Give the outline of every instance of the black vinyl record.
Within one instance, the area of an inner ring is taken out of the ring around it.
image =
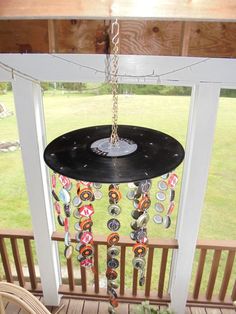
[[[184,157],[184,150],[181,144],[174,138],[164,133],[152,129],[135,126],[125,125],[119,125],[118,130],[119,137],[125,141],[135,143],[137,148],[131,153],[123,156],[109,157],[96,151],[90,147],[92,144],[100,139],[109,138],[111,133],[111,125],[103,125],[84,128],[72,131],[62,135],[52,141],[46,148],[44,152],[44,159],[47,165],[53,170],[58,173],[73,179],[91,182],[108,183],[119,183],[140,181],[160,176],[173,170],[181,163]]]

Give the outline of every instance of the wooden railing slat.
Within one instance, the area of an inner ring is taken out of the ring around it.
[[[126,261],[125,263],[126,253],[126,248],[123,244],[121,247],[120,262],[120,295],[124,295],[125,287],[125,267]]]
[[[232,301],[236,301],[236,280],[235,280],[232,292],[231,297]]]
[[[235,252],[231,251],[229,251],[225,267],[224,274],[220,290],[219,294],[219,298],[222,302],[224,300],[228,286],[233,266],[235,256]]]
[[[96,244],[94,244],[94,289],[95,293],[99,293],[99,271],[98,254],[98,245]]]
[[[33,258],[32,249],[30,241],[30,239],[26,238],[23,239],[25,251],[27,261],[28,269],[29,270],[31,286],[32,290],[36,289],[37,285],[35,270],[34,262]]]
[[[153,256],[154,254],[154,249],[152,246],[150,249],[150,246],[148,252],[147,269],[146,275],[145,290],[145,295],[147,298],[150,294],[151,283],[152,275]]]
[[[163,296],[164,283],[166,270],[168,255],[168,249],[164,248],[162,251],[161,265],[160,270],[159,276],[158,291],[158,297],[162,298]]]
[[[81,280],[82,292],[86,292],[87,290],[87,283],[86,272],[86,268],[81,266],[80,265],[81,275]]]
[[[133,269],[133,280],[132,291],[132,295],[135,296],[137,295],[137,291],[138,279],[138,271],[137,269]]]
[[[70,291],[73,291],[75,286],[74,279],[73,263],[72,258],[68,258],[70,259],[67,259],[67,267],[68,277],[69,287]]]
[[[6,280],[11,283],[13,282],[13,278],[10,264],[7,251],[5,242],[3,238],[0,238],[0,250],[3,266],[5,272]]]
[[[24,278],[22,266],[20,257],[18,245],[17,240],[16,238],[11,238],[10,240],[11,242],[12,250],[15,263],[16,270],[18,278],[18,279],[20,286],[24,287],[25,283],[25,278]]]
[[[219,265],[221,254],[221,250],[215,250],[212,262],[211,270],[209,278],[208,283],[206,294],[207,301],[208,299],[209,301],[212,297],[213,292],[215,284],[215,282]]]
[[[198,298],[201,284],[202,278],[205,262],[207,251],[208,250],[204,249],[205,248],[201,249],[199,259],[197,271],[195,281],[193,293],[193,298],[196,299]]]

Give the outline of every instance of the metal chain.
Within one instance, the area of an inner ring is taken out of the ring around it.
[[[112,95],[113,99],[112,104],[112,130],[110,140],[112,144],[116,144],[117,143],[119,139],[118,134],[118,124],[117,126],[118,118],[118,61],[119,41],[119,24],[117,20],[117,18],[112,24],[112,28],[111,32],[113,36],[112,41],[112,52],[113,54],[111,68],[111,77]]]

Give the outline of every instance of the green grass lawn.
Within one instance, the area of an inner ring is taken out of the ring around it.
[[[236,196],[235,192],[236,180],[235,176],[236,170],[236,164],[235,160],[236,146],[235,142],[236,136],[236,99],[228,98],[222,98],[220,104],[213,153],[204,205],[202,212],[202,219],[199,238],[204,239],[236,239],[235,216]],[[174,136],[184,145],[187,131],[190,97],[180,96],[123,96],[119,96],[119,123],[143,126],[160,130]],[[48,142],[61,134],[77,128],[95,125],[109,124],[111,120],[111,96],[93,96],[63,95],[58,93],[54,95],[45,94],[44,102],[47,136]],[[8,153],[0,153],[0,176],[1,180],[0,199],[0,228],[18,228],[25,229],[32,228],[29,211],[20,151]],[[102,200],[95,203],[94,232],[101,234],[108,234],[106,223],[109,217],[107,210],[108,201],[106,195],[108,187],[104,185],[103,192],[105,196]],[[18,139],[18,135],[15,115],[4,119],[0,119],[0,141],[13,141]],[[166,230],[150,221],[148,230],[150,237],[173,238],[175,234],[175,227],[178,211],[178,205],[172,217],[172,227]],[[130,230],[129,222],[131,221],[130,212],[133,205],[124,197],[121,202],[122,212],[120,219],[122,225],[121,234],[129,235]],[[10,110],[14,111],[12,93],[5,95],[0,95],[0,102],[4,103]],[[158,266],[154,271],[153,281],[157,280]],[[123,196],[127,192],[127,185],[122,185]],[[176,170],[181,179],[182,165]],[[131,278],[131,268],[127,268],[127,277]],[[150,210],[150,217],[154,215],[153,206]],[[179,196],[180,184],[177,189],[177,196]],[[159,263],[159,257],[157,257],[155,265]],[[153,180],[154,187],[157,180]],[[191,212],[191,203],[188,208]],[[155,189],[153,189],[153,197]]]

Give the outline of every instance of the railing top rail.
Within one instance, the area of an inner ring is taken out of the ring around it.
[[[0,238],[10,238],[27,239],[34,239],[34,235],[32,230],[13,229],[0,229]]]
[[[196,248],[201,249],[229,250],[236,251],[236,240],[214,240],[210,239],[208,240],[198,240],[197,243]],[[12,229],[0,229],[0,238],[5,238],[28,239],[34,239],[34,235],[32,230]],[[167,239],[151,238],[149,241],[149,247],[170,248],[174,249],[178,248],[178,241],[175,239]],[[133,241],[129,237],[125,236],[120,237],[119,245],[133,246]],[[94,235],[94,241],[99,245],[105,245],[107,244],[106,240],[106,236],[102,235]],[[64,241],[64,233],[56,231],[52,235],[52,240],[59,241]],[[72,242],[76,242],[75,238],[72,238]]]
[[[172,249],[178,248],[178,243],[176,239],[164,239],[152,238],[151,240],[150,238],[148,245],[149,247],[164,248],[174,248]],[[120,239],[118,244],[116,245],[124,246],[122,245],[129,246],[133,246],[134,243],[129,237],[125,236],[120,236]],[[98,235],[94,235],[94,242],[98,244],[99,245],[107,245],[107,243],[106,236]],[[54,232],[52,236],[52,239],[58,241],[64,241],[64,233],[62,232]],[[71,240],[71,242],[76,242],[75,238],[73,236]]]
[[[207,249],[224,250],[229,250],[236,251],[236,240],[213,240],[209,239],[211,240],[198,240],[197,243],[196,248],[201,249]]]

